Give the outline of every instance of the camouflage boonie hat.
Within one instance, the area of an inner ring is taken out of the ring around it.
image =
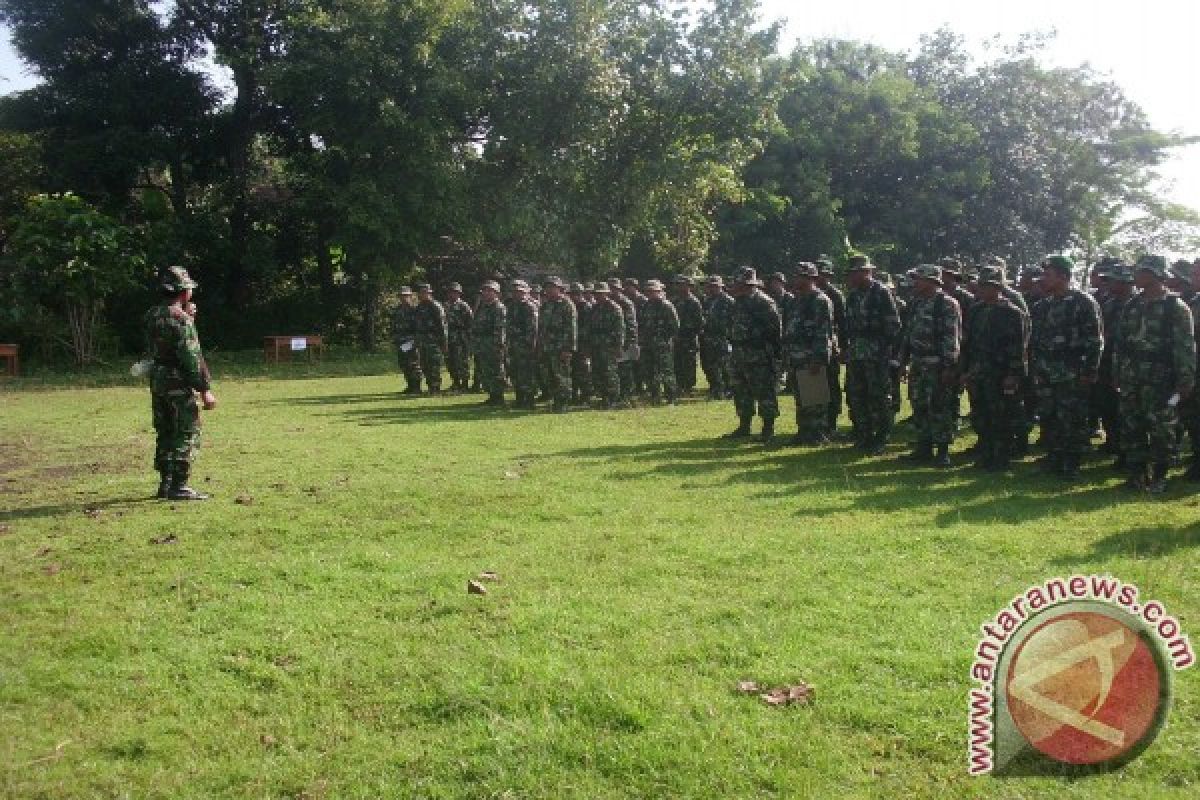
[[[624,282],[625,286],[635,288],[635,289],[639,287],[639,281],[634,278],[627,278]]]
[[[819,274],[832,275],[834,272],[834,265],[832,260],[829,256],[822,254],[817,259],[815,263],[817,264]]]
[[[159,273],[158,278],[161,288],[166,291],[181,292],[185,290],[198,288],[198,284],[192,279],[186,269],[180,266],[168,266]]]
[[[940,286],[943,285],[942,275],[943,271],[940,266],[929,264],[924,264],[916,267],[914,271],[914,279],[922,279],[931,281]]]
[[[999,267],[1002,271],[1007,271],[1007,261],[1003,257],[997,256],[987,256],[983,261],[982,267],[983,266]]]
[[[891,274],[885,271],[881,271],[876,274],[876,280],[881,284],[889,288],[894,288],[893,278]]]
[[[793,274],[797,277],[806,277],[813,278],[818,276],[819,272],[817,265],[811,262],[800,262],[795,266]]]
[[[1074,262],[1070,257],[1063,255],[1050,255],[1043,259],[1041,266],[1043,270],[1052,269],[1069,276],[1073,274],[1074,268]]]
[[[1184,281],[1190,281],[1193,267],[1192,263],[1184,259],[1180,259],[1172,263],[1170,269],[1172,277]]]
[[[596,283],[590,291],[596,294],[611,294],[609,286],[605,283],[601,281]]]
[[[577,282],[571,284],[570,289],[570,293],[582,293],[586,290],[583,284]]]
[[[607,280],[607,284],[610,288],[615,289],[622,289],[622,281],[618,278],[613,277],[608,279]]]
[[[1094,264],[1091,271],[1092,275],[1099,277],[1108,278],[1112,276],[1114,269],[1120,265],[1119,259],[1109,256],[1102,258]]]
[[[783,272],[777,272],[779,271],[773,273],[768,276],[767,280],[771,280],[778,281],[781,283],[786,283],[786,278]]]
[[[977,282],[981,285],[992,285],[998,287],[1003,287],[1005,282],[1005,277],[1003,268],[993,265],[984,265],[980,270]]]
[[[484,282],[481,286],[481,289],[490,289],[494,291],[499,292],[501,287],[498,282],[489,280]]]
[[[735,283],[753,286],[763,286],[762,282],[757,277],[756,271],[753,267],[745,266],[738,269],[734,276]]]
[[[908,289],[913,287],[913,277],[916,270],[909,270],[905,272],[895,275],[895,279],[897,287],[903,289]]]
[[[851,256],[849,260],[848,267],[848,271],[858,271],[872,269],[876,269],[875,265],[871,263],[869,257],[863,254],[857,254]]]
[[[431,285],[427,283],[420,283],[415,286],[417,292],[428,292],[432,291]]]
[[[644,288],[647,290],[657,291],[661,291],[666,288],[662,282],[655,279],[651,279],[646,281]]]
[[[724,287],[724,282],[723,278],[719,275],[711,275],[706,278],[705,283],[707,285],[717,286],[720,287]]]
[[[1114,266],[1110,267],[1108,277],[1109,280],[1123,283],[1132,283],[1134,280],[1133,270],[1128,264],[1119,263]]]
[[[692,278],[686,275],[679,274],[674,276],[671,281],[672,284],[677,285],[685,285],[690,286],[694,284]]]
[[[510,284],[510,289],[518,291],[530,291],[530,286],[524,279],[515,279]]]
[[[1141,270],[1146,270],[1150,272],[1160,279],[1165,279],[1169,277],[1169,270],[1167,264],[1166,259],[1159,255],[1147,254],[1140,256],[1134,266],[1134,271]]]
[[[567,284],[560,278],[556,276],[550,276],[543,281],[541,288],[544,290],[550,287],[556,287],[562,289],[567,288]]]
[[[461,284],[457,282],[452,282],[446,286],[446,291],[453,291],[457,292],[462,293],[463,291]]]
[[[413,293],[412,289],[406,285],[399,288],[399,294],[403,296],[411,296]]]
[[[960,274],[961,276],[960,280],[963,282],[968,283],[975,281],[978,276],[978,272],[975,268],[969,267],[964,267]]]

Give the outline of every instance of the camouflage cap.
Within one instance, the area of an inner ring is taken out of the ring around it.
[[[848,271],[857,271],[875,269],[875,265],[871,263],[869,257],[864,254],[855,254],[850,257],[848,267]]]
[[[677,285],[685,285],[690,286],[694,284],[692,278],[686,275],[679,274],[674,276],[671,281],[672,284]]]
[[[626,287],[639,288],[639,281],[634,278],[627,278],[624,282]]]
[[[1124,283],[1132,283],[1134,279],[1133,270],[1128,264],[1119,263],[1109,268],[1108,280]]]
[[[595,291],[596,284],[591,282],[583,283],[583,291],[586,293],[590,293]]]
[[[834,265],[832,260],[828,255],[822,254],[817,259],[815,262],[818,268],[819,274],[832,275],[834,272]]]
[[[651,279],[646,281],[644,288],[650,291],[661,291],[665,289],[664,284],[660,281],[655,279]]]
[[[575,293],[582,293],[586,290],[582,283],[577,282],[570,285],[570,292],[574,294]]]
[[[772,281],[777,281],[781,283],[786,283],[786,278],[782,271],[778,271],[773,273],[768,276],[767,280]]]
[[[818,276],[819,272],[817,265],[811,262],[799,262],[794,269],[794,276],[799,277],[805,277],[814,278]]]
[[[610,277],[607,281],[608,286],[613,289],[622,289],[622,281],[618,278],[614,277]]]
[[[896,284],[898,288],[908,289],[913,287],[913,277],[915,270],[909,270],[905,272],[895,275]]]
[[[980,270],[977,282],[981,285],[989,285],[999,287],[1003,287],[1005,280],[1004,271],[1002,267],[994,265],[984,265]]]
[[[461,284],[457,282],[450,282],[446,287],[446,291],[452,291],[462,293],[463,291]]]
[[[482,282],[481,289],[489,289],[498,292],[500,291],[500,286],[498,282],[490,280]]]
[[[181,266],[173,265],[162,269],[158,276],[159,284],[164,291],[180,292],[190,289],[198,288],[198,284],[192,279],[186,269]]]
[[[417,292],[431,292],[432,288],[430,284],[426,283],[420,283],[415,286]]]
[[[1007,271],[1007,260],[1000,256],[988,255],[983,260],[983,266],[989,266],[998,267],[1003,271]]]
[[[1121,259],[1110,256],[1104,256],[1092,267],[1092,274],[1101,277],[1110,277],[1115,269],[1121,265]]]
[[[412,289],[409,286],[405,285],[400,287],[399,294],[403,296],[411,296],[413,293]]]
[[[1184,259],[1179,259],[1171,264],[1170,271],[1172,276],[1178,280],[1189,281],[1191,280],[1193,266],[1192,263]]]
[[[1043,270],[1053,269],[1058,272],[1069,276],[1073,273],[1075,264],[1069,256],[1058,254],[1046,256],[1041,263]]]
[[[1165,258],[1160,255],[1150,254],[1146,254],[1139,257],[1135,263],[1134,267],[1134,271],[1141,270],[1145,270],[1150,272],[1160,279],[1165,279],[1169,277],[1169,269]]]
[[[916,267],[914,271],[914,279],[930,280],[940,286],[943,282],[942,277],[943,269],[936,265],[928,264],[924,264]]]
[[[960,274],[961,276],[961,280],[968,283],[976,280],[978,276],[978,270],[972,267],[964,267]]]
[[[724,286],[724,282],[723,278],[719,275],[711,275],[706,278],[705,283],[707,285],[722,287]]]
[[[544,290],[551,287],[563,289],[567,288],[567,284],[560,278],[556,276],[548,276],[542,283],[541,288]]]
[[[597,282],[591,290],[593,293],[600,294],[611,294],[609,286],[605,283],[601,281],[602,282]]]
[[[740,284],[754,286],[763,286],[762,282],[758,279],[755,268],[748,266],[744,266],[739,268],[735,274],[734,282]]]
[[[894,286],[893,278],[891,274],[885,271],[876,272],[876,280],[883,285],[893,289]]]
[[[530,291],[530,286],[524,279],[515,279],[510,284],[510,289],[517,291]]]

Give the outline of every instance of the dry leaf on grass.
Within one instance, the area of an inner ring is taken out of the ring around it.
[[[11,533],[11,526],[7,524],[0,524],[0,535],[6,535]]]
[[[484,571],[479,574],[478,578],[483,581],[496,582],[500,581],[500,576],[495,571]]]
[[[755,681],[739,681],[736,688],[739,693],[746,694],[756,694],[762,691],[762,687]]]
[[[235,504],[247,506],[254,504],[254,498],[248,495],[238,495],[235,499]]]
[[[167,534],[162,536],[153,538],[150,541],[151,544],[160,545],[170,544],[176,542],[178,539],[175,534]]]
[[[100,518],[103,513],[101,509],[93,507],[88,507],[83,510],[83,513],[91,519],[96,519]]]
[[[52,552],[52,548],[48,547],[41,547],[36,553],[34,557],[44,557]]]
[[[47,576],[53,576],[58,574],[61,572],[62,568],[61,564],[57,563],[52,563],[43,567],[42,570]]]
[[[269,734],[264,734],[260,736],[260,742],[263,746],[268,747],[273,747],[278,743],[275,737]]]
[[[467,585],[467,590],[469,594],[486,595],[487,593],[487,588],[482,584],[474,580],[468,580]]]

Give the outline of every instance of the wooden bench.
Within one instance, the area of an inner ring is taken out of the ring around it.
[[[14,344],[0,344],[0,359],[4,360],[5,364],[4,374],[10,377],[17,377],[19,373],[19,346]]]
[[[293,353],[305,352],[310,361],[317,357],[323,356],[324,346],[322,337],[314,335],[297,335],[293,336],[264,336],[264,355],[267,363],[278,363],[282,361],[291,361]]]

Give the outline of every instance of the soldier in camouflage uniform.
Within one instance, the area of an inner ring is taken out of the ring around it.
[[[843,394],[841,382],[841,367],[846,341],[845,296],[832,282],[834,267],[831,258],[823,255],[817,259],[818,275],[817,286],[831,301],[834,311],[834,330],[833,353],[827,375],[831,399],[828,410],[828,430],[831,436],[837,436],[837,422],[842,412],[843,402]]]
[[[1158,494],[1165,490],[1178,416],[1178,405],[1192,394],[1196,373],[1196,344],[1191,311],[1178,295],[1167,290],[1163,283],[1168,277],[1167,262],[1162,256],[1148,255],[1140,258],[1135,265],[1135,285],[1141,290],[1123,309],[1117,325],[1114,348],[1114,360],[1120,396],[1122,431],[1121,441],[1130,475],[1126,485]]]
[[[448,330],[445,312],[441,304],[433,298],[432,289],[429,284],[419,284],[417,290],[419,301],[414,312],[415,342],[420,360],[420,366],[431,394],[438,394],[441,390],[442,369],[448,348]]]
[[[1120,445],[1121,428],[1119,398],[1115,371],[1114,354],[1115,337],[1121,313],[1134,295],[1133,269],[1116,258],[1105,258],[1093,266],[1093,274],[1101,276],[1106,284],[1105,298],[1101,304],[1102,332],[1104,339],[1098,373],[1098,379],[1093,389],[1093,401],[1105,434],[1105,441],[1101,451],[1115,457],[1114,467],[1124,469],[1125,463],[1123,451]]]
[[[761,440],[765,443],[773,442],[774,422],[778,415],[778,380],[776,365],[780,356],[782,330],[780,314],[774,302],[761,288],[762,284],[752,267],[742,267],[738,272],[734,288],[735,303],[730,326],[732,387],[739,425],[727,438],[749,437],[756,408],[763,421]]]
[[[632,405],[633,397],[637,390],[636,377],[636,365],[640,356],[638,311],[635,303],[623,290],[622,282],[616,278],[610,278],[608,284],[611,291],[611,298],[621,307],[625,329],[624,349],[618,362],[618,368],[621,386],[620,393],[621,399]]]
[[[625,348],[626,331],[623,311],[605,282],[597,282],[593,290],[596,300],[590,312],[590,341],[591,373],[595,391],[604,409],[611,409],[621,403],[621,385],[618,365]]]
[[[628,278],[623,281],[623,290],[625,295],[631,302],[636,311],[636,315],[638,323],[638,337],[636,343],[636,348],[627,348],[632,356],[631,362],[633,381],[632,394],[640,395],[645,393],[646,383],[645,341],[641,321],[647,297],[641,292],[638,280],[633,278]]]
[[[892,294],[873,277],[874,266],[865,255],[851,256],[848,272],[850,291],[846,299],[845,320],[846,348],[844,355],[847,365],[846,394],[857,447],[874,456],[884,452],[892,427],[894,416],[892,411],[890,367],[898,363],[896,350],[901,326],[899,315]]]
[[[540,311],[538,331],[538,350],[548,381],[547,391],[552,401],[552,410],[559,413],[567,411],[571,398],[571,365],[578,343],[578,326],[575,306],[562,294],[567,285],[558,277],[551,277],[544,285],[545,299]]]
[[[462,286],[457,283],[450,283],[447,288],[447,304],[445,309],[448,333],[448,366],[452,381],[451,389],[455,391],[468,391],[470,376],[471,338],[473,312],[470,306],[462,297]]]
[[[530,287],[523,279],[512,282],[512,299],[507,310],[507,339],[511,379],[515,395],[514,408],[534,409],[537,383],[536,372],[538,366],[537,351],[539,324],[539,309],[530,297]]]
[[[399,291],[400,301],[392,313],[391,329],[394,346],[396,347],[398,364],[405,378],[406,386],[403,394],[420,394],[423,377],[421,371],[419,350],[416,346],[416,310],[413,304],[414,296],[412,290],[407,286],[402,286]]]
[[[989,471],[1003,471],[1008,469],[1013,443],[1013,420],[1021,415],[1021,387],[1026,377],[1029,328],[1027,317],[1003,293],[1005,280],[1002,267],[985,265],[980,271],[977,287],[979,298],[970,318],[971,329],[963,338],[962,374],[964,382],[971,390],[972,418],[980,439],[975,451],[977,465]]]
[[[1200,481],[1200,393],[1194,391],[1180,403],[1181,422],[1191,441],[1192,454],[1184,478],[1190,481]],[[1190,282],[1191,288],[1185,299],[1192,313],[1194,337],[1198,343],[1198,351],[1200,351],[1200,290],[1200,259],[1195,259],[1190,268]],[[1198,354],[1197,370],[1200,371],[1200,352]]]
[[[901,323],[901,329],[895,350],[898,356],[903,341],[908,310],[906,302],[899,295],[892,275],[888,272],[876,272],[876,278],[892,295]],[[902,406],[901,384],[904,372],[901,362],[898,357],[889,361],[891,409],[893,416],[898,415]]]
[[[804,262],[798,265],[793,277],[794,291],[782,333],[782,348],[787,368],[793,372],[790,384],[794,393],[797,431],[791,443],[798,445],[811,446],[827,443],[828,404],[802,405],[799,374],[804,371],[813,376],[825,376],[832,356],[833,342],[833,306],[829,298],[816,288],[815,283],[819,271],[815,264]]]
[[[212,410],[218,403],[211,387],[211,377],[201,349],[193,319],[186,310],[196,285],[183,267],[174,266],[163,269],[158,278],[162,301],[147,312],[144,319],[148,360],[152,362],[149,372],[153,424],[156,435],[154,466],[160,477],[157,498],[184,501],[209,499],[188,486],[189,473],[199,445],[201,429],[197,393],[205,410]]]
[[[663,395],[672,406],[677,403],[677,387],[674,369],[674,344],[680,328],[678,314],[673,304],[664,295],[665,286],[659,281],[651,279],[646,282],[645,289],[647,300],[638,324],[643,343],[643,360],[647,390],[652,403],[658,403]]]
[[[732,319],[734,300],[724,289],[723,279],[718,275],[712,275],[705,280],[705,299],[703,303],[704,321],[700,341],[701,364],[709,387],[707,396],[711,400],[725,399],[728,395],[730,383],[730,361],[731,345],[729,339],[729,327]]]
[[[578,404],[587,404],[593,392],[589,355],[591,351],[590,330],[590,319],[593,302],[587,298],[592,289],[591,284],[586,287],[581,283],[572,283],[569,298],[576,311],[578,337],[576,351],[572,359],[571,369],[572,401]]]
[[[696,361],[699,348],[699,338],[704,328],[704,311],[702,305],[693,293],[693,283],[690,277],[679,275],[672,280],[673,290],[672,302],[679,317],[680,330],[674,345],[675,374],[680,394],[687,396],[695,390],[697,376]]]
[[[481,386],[488,396],[482,405],[504,407],[506,342],[506,308],[499,298],[500,286],[496,281],[486,281],[481,288],[481,299],[472,321],[472,342],[476,363],[476,374]]]
[[[908,366],[909,399],[912,407],[917,439],[914,449],[907,457],[917,461],[933,461],[939,467],[950,467],[948,451],[956,430],[958,411],[957,401],[960,382],[958,363],[960,355],[961,319],[957,302],[943,290],[942,270],[934,265],[921,265],[916,268],[913,302],[908,315],[908,326],[903,341],[901,364]]]
[[[1028,451],[1030,434],[1038,419],[1039,401],[1031,370],[1022,387],[1023,409],[1023,426],[1014,443],[1014,456],[1023,457]],[[1045,297],[1041,280],[1044,273],[1043,267],[1039,264],[1021,270],[1019,290],[1027,308],[1031,326],[1036,313],[1035,308]],[[1027,364],[1031,356],[1027,353]]]
[[[970,315],[976,302],[974,295],[968,290],[967,285],[974,280],[973,272],[963,265],[962,261],[956,258],[950,257],[939,260],[944,280],[944,292],[958,303],[960,316],[962,323],[962,330],[968,330]],[[956,422],[961,417],[963,388],[957,387],[954,400]]]
[[[1097,378],[1103,343],[1099,308],[1090,294],[1070,287],[1074,264],[1069,257],[1054,254],[1043,261],[1042,286],[1046,296],[1036,307],[1032,322],[1031,367],[1039,402],[1038,408],[1043,440],[1048,452],[1042,463],[1047,470],[1069,478],[1078,477],[1080,459],[1089,442],[1088,412],[1090,388]]]

